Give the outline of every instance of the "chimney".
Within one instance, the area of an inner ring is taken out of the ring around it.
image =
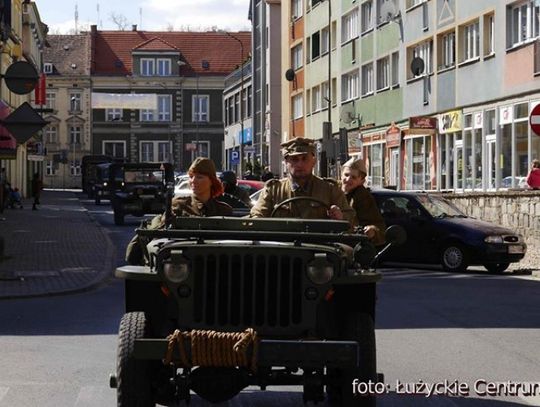
[[[91,33],[95,34],[97,31],[97,25],[92,25],[90,26],[91,32]]]
[[[137,31],[137,24],[133,24],[132,27],[132,31]]]

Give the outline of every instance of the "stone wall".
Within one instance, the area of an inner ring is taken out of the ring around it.
[[[531,267],[540,266],[540,191],[520,191],[478,192],[454,194],[446,194],[442,195],[451,201],[468,215],[478,219],[488,221],[511,229],[523,235],[528,246],[526,258]]]

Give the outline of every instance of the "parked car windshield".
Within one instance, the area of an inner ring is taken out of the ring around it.
[[[157,170],[126,170],[124,174],[124,181],[127,183],[153,183],[162,182],[164,177],[163,171]]]
[[[448,201],[442,198],[431,195],[426,194],[417,196],[417,198],[422,204],[427,211],[434,217],[442,218],[445,217],[468,217],[456,207]]]

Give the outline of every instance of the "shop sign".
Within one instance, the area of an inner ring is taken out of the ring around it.
[[[417,129],[436,130],[437,126],[437,119],[433,117],[426,117],[419,116],[415,117],[410,117],[409,120],[409,129]]]
[[[386,132],[386,142],[387,148],[392,148],[399,147],[401,143],[401,129],[397,126],[394,124],[391,125]]]
[[[483,114],[482,112],[478,112],[473,115],[473,128],[476,129],[482,129],[483,127]]]
[[[512,105],[510,105],[506,106],[500,107],[499,114],[500,112],[499,123],[500,125],[511,124],[513,121],[513,112]]]
[[[26,143],[27,155],[27,160],[30,161],[43,161],[44,159],[45,150],[42,143],[40,142],[36,142],[30,141]]]
[[[458,132],[462,130],[462,112],[458,110],[449,112],[440,115],[439,120],[439,133],[442,134],[449,133]]]
[[[357,153],[360,153],[362,150],[362,142],[359,131],[355,130],[353,131],[348,132],[348,151],[349,155]]]

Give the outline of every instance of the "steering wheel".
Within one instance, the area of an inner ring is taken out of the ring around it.
[[[298,197],[294,197],[286,199],[275,205],[270,217],[273,218],[278,209],[287,204],[291,202],[301,201],[303,200],[308,201],[315,202],[322,206],[328,211],[330,207],[327,203],[317,198],[306,196],[296,196]]]

